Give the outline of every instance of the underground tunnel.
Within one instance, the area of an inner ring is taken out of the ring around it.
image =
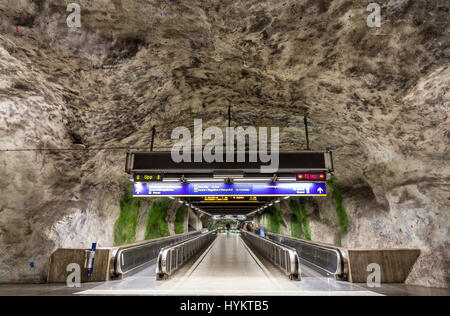
[[[373,0],[200,1],[74,0],[0,0],[0,295],[35,293],[44,285],[53,284],[61,294],[180,294],[217,295],[258,293],[253,286],[228,281],[245,275],[267,289],[267,296],[286,293],[326,295],[335,290],[344,295],[374,294],[449,295],[450,246],[448,237],[450,224],[449,106],[450,66],[449,1]],[[331,289],[314,288],[312,280],[332,280],[336,285]],[[67,285],[68,276],[77,272],[79,267],[81,287]],[[381,286],[370,286],[371,274],[381,268]],[[266,277],[268,273],[281,280],[278,288]],[[164,266],[174,256],[183,265]]]

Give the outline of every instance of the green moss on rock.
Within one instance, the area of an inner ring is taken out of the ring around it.
[[[152,205],[147,218],[146,228],[145,235],[145,239],[152,239],[162,237],[169,236],[169,232],[168,225],[165,219],[166,218],[167,210],[173,201],[168,198],[159,198],[161,199],[156,199]]]
[[[336,180],[334,176],[327,183],[330,188],[332,192],[332,196],[335,202],[336,206],[336,211],[338,219],[340,230],[343,232],[347,230],[348,224],[348,218],[345,207],[344,208],[343,202],[342,193],[341,193],[339,184]]]
[[[305,204],[304,200],[300,198],[295,197],[291,197],[289,201],[289,206],[294,216],[291,222],[291,236],[299,238],[303,238],[311,240],[310,224]]]
[[[300,210],[302,217],[302,225],[304,236],[305,239],[310,240],[311,240],[311,235],[310,224],[306,208],[305,203],[303,199],[300,199]]]
[[[176,234],[183,234],[184,232],[184,226],[185,218],[187,210],[187,208],[184,204],[182,205],[181,205],[177,211],[176,216],[174,222],[174,229]]]
[[[291,218],[290,226],[291,228],[291,235],[292,237],[301,238],[303,237],[303,233],[301,223],[300,223],[295,215],[294,214]]]
[[[278,233],[278,235],[281,231],[282,215],[280,210],[280,206],[278,204],[274,204],[269,208],[268,209],[267,217],[268,223],[267,227],[268,231],[274,233]]]
[[[125,192],[120,201],[120,214],[118,219],[115,224],[114,231],[114,245],[120,245],[134,242],[136,239],[136,229],[137,223],[138,211],[140,204],[140,200],[132,196],[133,185],[131,184],[126,187]]]

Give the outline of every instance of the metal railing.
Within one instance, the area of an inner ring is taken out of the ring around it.
[[[202,249],[214,241],[217,236],[217,230],[212,231],[168,247],[161,249],[157,259],[156,268],[156,276],[157,280],[167,280],[171,274],[180,267]]]
[[[139,244],[120,247],[117,249],[113,255],[113,267],[112,276],[116,278],[120,276],[124,277],[132,274],[138,271],[147,265],[153,260],[157,258],[162,248],[166,247],[197,236],[202,234],[202,231],[196,231],[191,233],[169,237],[157,240],[151,240],[147,242]]]
[[[301,271],[299,259],[296,250],[290,247],[274,241],[267,238],[263,238],[253,233],[241,229],[241,237],[246,241],[252,245],[262,255],[283,271],[291,280],[301,280]]]
[[[346,279],[348,274],[348,266],[347,259],[344,252],[334,248],[324,246],[313,243],[280,235],[268,233],[268,237],[282,244],[296,249],[298,255],[302,263],[306,264],[315,270],[330,277],[330,275],[338,279]]]

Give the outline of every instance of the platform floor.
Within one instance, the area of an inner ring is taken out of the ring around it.
[[[369,289],[365,285],[353,284],[324,277],[306,266],[302,266],[302,281],[291,281],[279,270],[269,262],[250,249],[236,233],[229,235],[219,235],[209,248],[199,254],[187,263],[168,280],[164,281],[157,281],[155,274],[155,265],[153,264],[136,274],[123,280],[111,281],[99,283],[84,283],[81,288],[67,288],[65,284],[51,285],[0,285],[0,295],[146,295],[248,295],[295,296],[324,295],[328,296],[341,295],[361,296],[359,295],[450,295],[450,289],[433,289],[422,287],[399,284],[388,284],[376,289]]]
[[[325,278],[305,267],[302,273],[302,281],[291,281],[271,264],[253,252],[236,233],[228,235],[219,235],[212,245],[199,256],[184,266],[167,281],[156,281],[154,272],[156,267],[152,266],[136,275],[121,281],[112,281],[77,294],[86,295],[381,295],[364,288],[347,282],[340,282],[329,278]]]

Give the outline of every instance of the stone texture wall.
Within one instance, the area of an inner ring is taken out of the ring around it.
[[[138,213],[138,218],[136,230],[136,241],[140,241],[145,240],[145,233],[147,226],[147,217],[151,209],[152,201],[147,199],[145,199],[141,204]],[[183,227],[184,233],[191,231],[197,230],[201,230],[203,228],[207,228],[207,225],[203,227],[203,217],[198,213],[187,207],[187,212],[185,213]],[[169,231],[169,235],[172,236],[176,234],[175,229],[175,218],[179,209],[181,204],[180,205],[175,199],[174,202],[170,204],[166,211],[166,216],[164,219],[168,226]],[[208,220],[210,219],[206,217]]]
[[[343,200],[349,220],[349,225],[346,231],[341,231],[339,227],[335,202],[330,195],[324,198],[306,198],[306,207],[311,229],[311,240],[355,248],[416,248],[421,249],[421,255],[415,265],[406,283],[434,287],[449,287],[449,243],[447,233],[448,215],[438,203],[432,203],[428,197],[429,192],[424,192],[415,185],[407,185],[396,188],[388,196],[389,205],[379,203],[369,186],[362,184],[358,186],[354,185],[350,187],[342,186]],[[290,224],[292,212],[288,205],[281,203],[283,219],[281,227],[281,234],[291,236]],[[268,225],[267,214],[257,217],[256,222]]]
[[[200,214],[194,210],[190,208],[188,208],[188,227],[189,231],[193,231],[200,230],[203,228],[203,222],[202,222]],[[208,226],[204,227],[207,228],[207,227]]]
[[[178,126],[192,127],[194,119],[203,119],[204,126],[226,126],[227,108],[232,105],[232,126],[280,127],[281,150],[305,149],[303,115],[309,116],[311,149],[333,148],[337,180],[341,182],[349,220],[348,233],[339,234],[332,199],[317,199],[317,208],[309,207],[312,239],[364,247],[418,247],[424,251],[407,283],[431,286],[448,286],[450,182],[448,117],[450,101],[450,44],[448,19],[449,5],[447,0],[419,1],[382,1],[382,27],[374,29],[366,25],[368,1],[335,0],[331,1],[185,1],[159,2],[123,0],[78,1],[82,7],[81,28],[67,28],[67,0],[2,0],[0,8],[0,282],[44,282],[49,255],[58,247],[89,247],[94,240],[101,246],[111,246],[120,209],[120,199],[129,177],[124,171],[125,150],[102,150],[98,147],[149,149],[152,126],[156,126],[155,150],[166,150],[174,143],[170,139],[171,131]],[[34,151],[5,151],[28,148]],[[142,237],[142,226],[138,225],[138,235]],[[146,214],[140,212],[139,225]]]

